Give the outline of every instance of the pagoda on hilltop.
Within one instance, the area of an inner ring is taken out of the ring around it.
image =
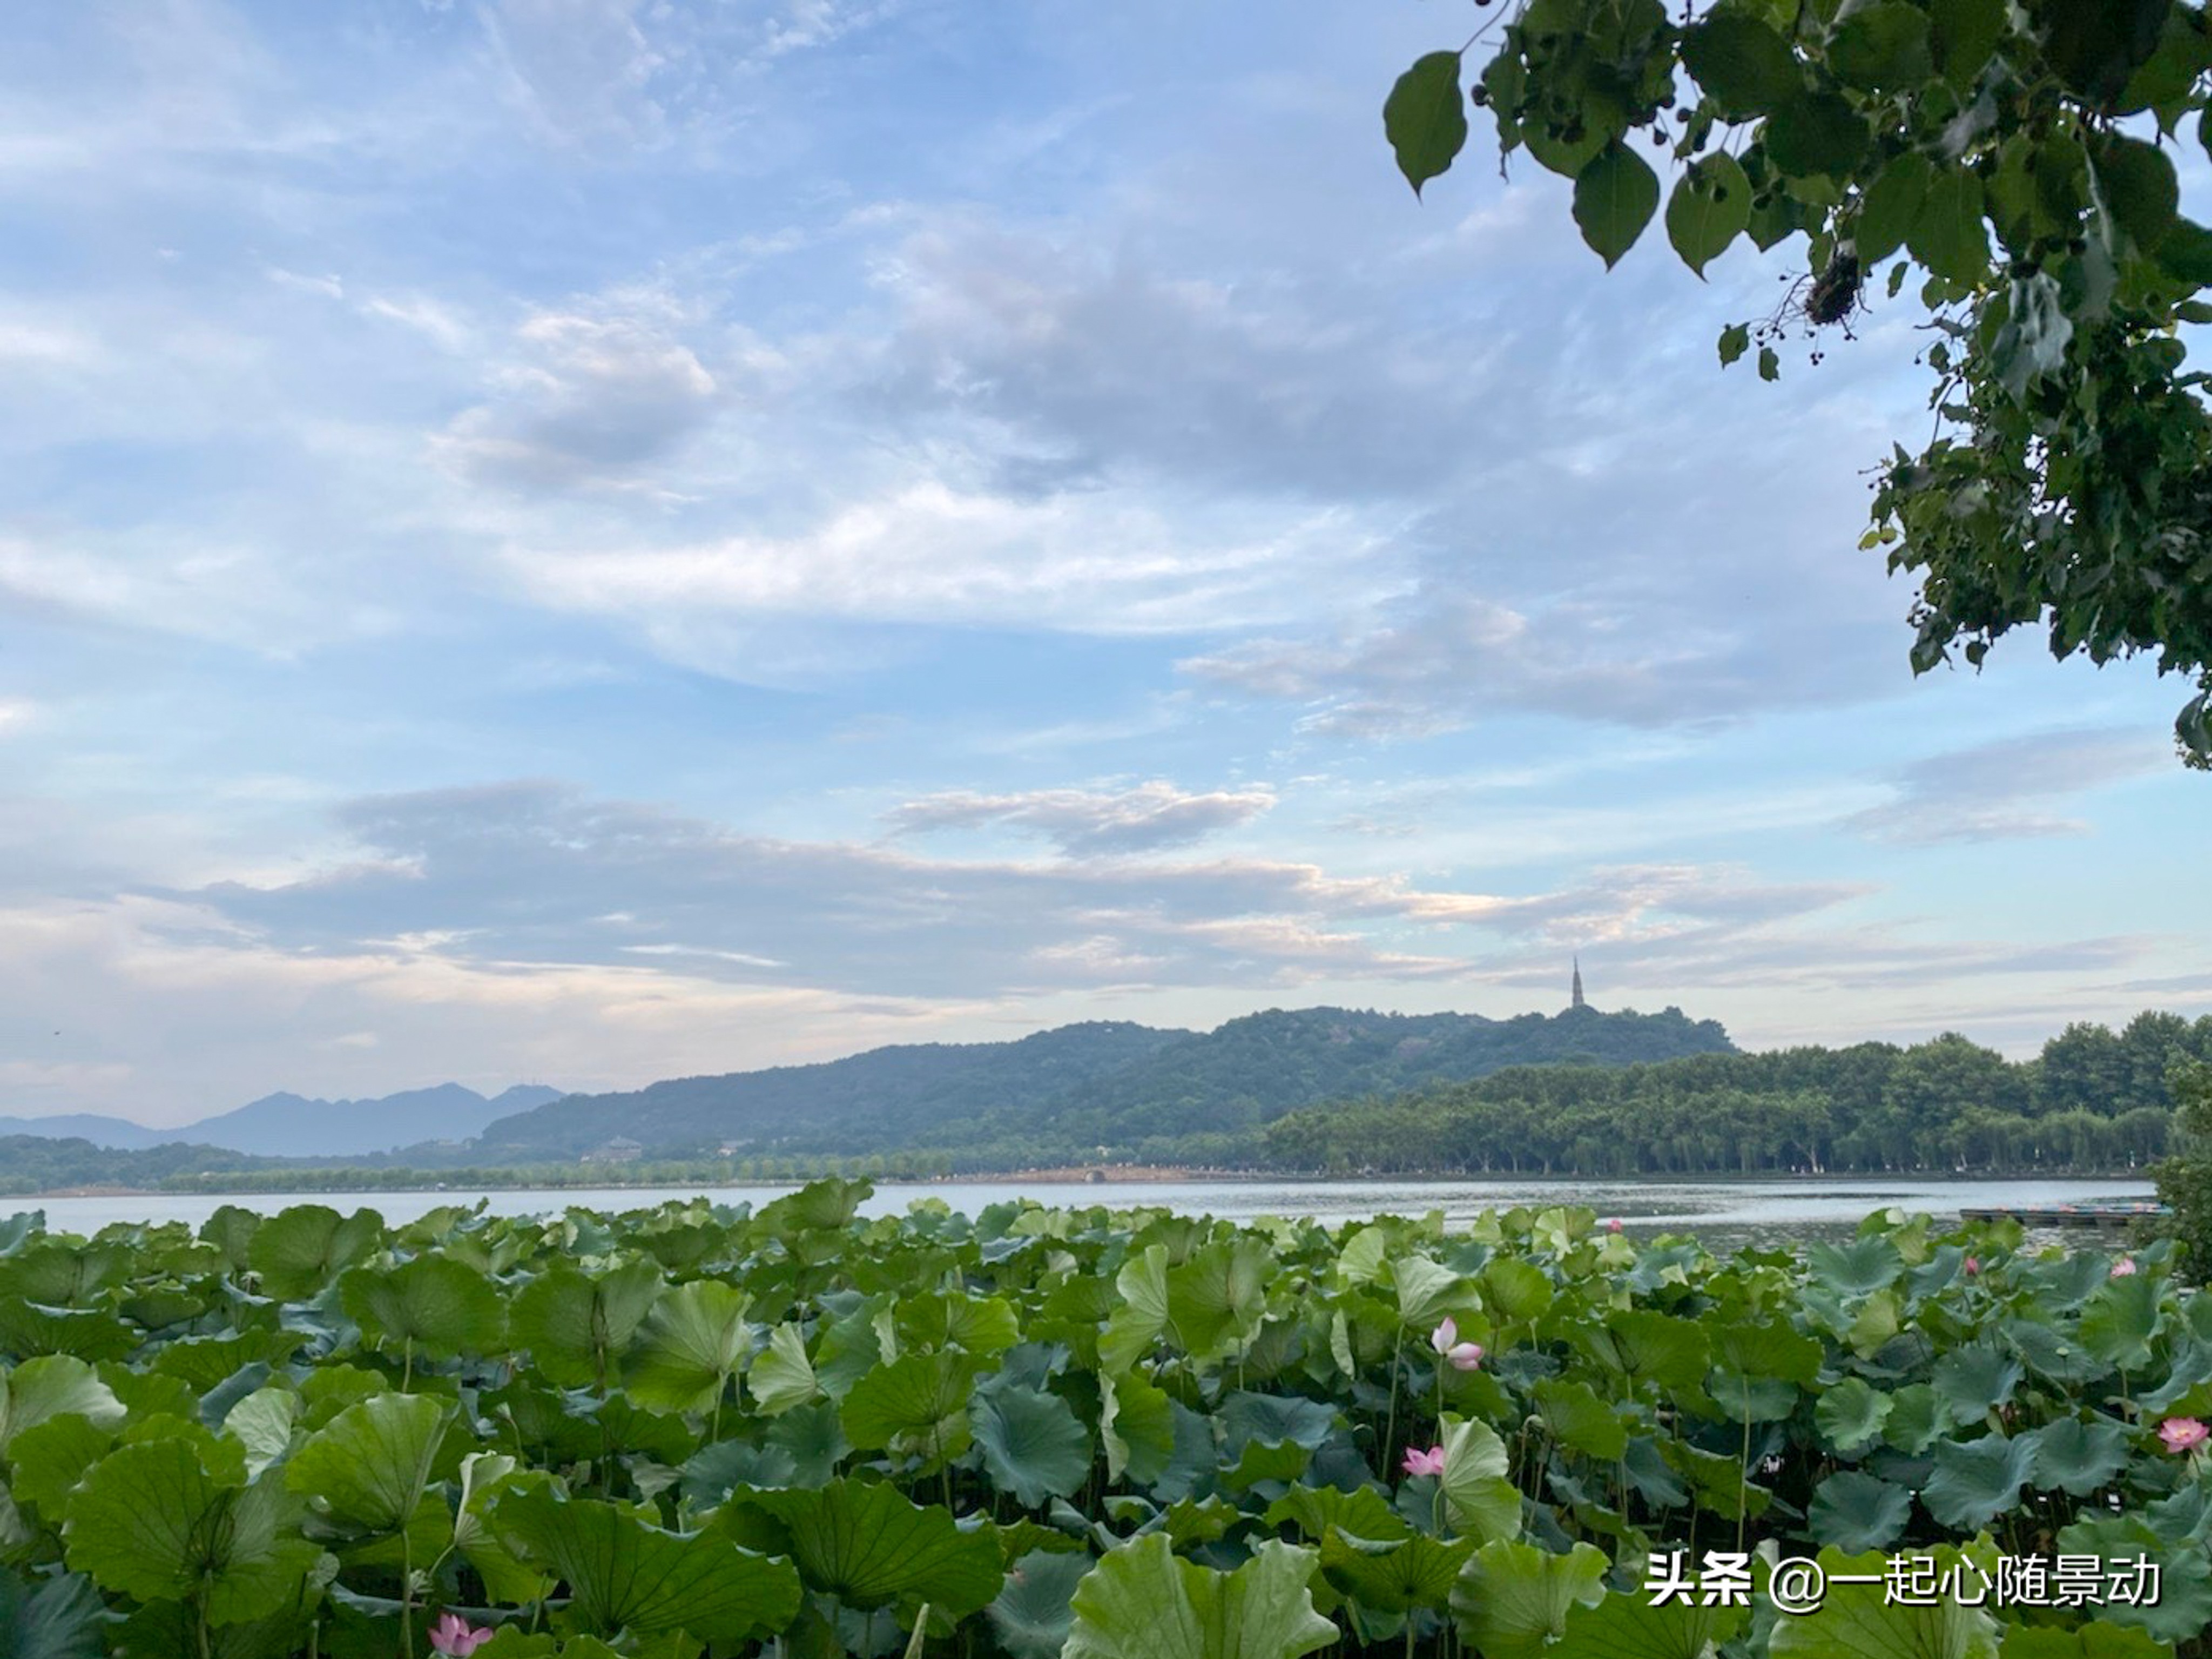
[[[1571,1012],[1585,1010],[1588,1006],[1585,998],[1583,981],[1579,969],[1578,953],[1573,957],[1573,968],[1571,983]]]

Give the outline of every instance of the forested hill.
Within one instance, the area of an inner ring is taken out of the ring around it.
[[[1299,1106],[1480,1077],[1509,1066],[1564,1062],[1613,1065],[1735,1050],[1717,1023],[1692,1021],[1675,1009],[1652,1015],[1582,1010],[1494,1021],[1474,1015],[1402,1016],[1325,1008],[1256,1013],[1202,1035],[1105,1022],[1069,1025],[1009,1043],[891,1047],[823,1064],[661,1083],[632,1093],[572,1097],[494,1123],[464,1156],[480,1164],[578,1156],[619,1136],[639,1141],[648,1156],[699,1156],[727,1144],[750,1154],[878,1152],[916,1148],[990,1150],[994,1164],[1094,1156],[1101,1146],[1119,1157],[1191,1156],[1194,1135],[1244,1139],[1256,1127]]]

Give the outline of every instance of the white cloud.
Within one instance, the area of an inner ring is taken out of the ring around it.
[[[1218,831],[1247,823],[1273,806],[1276,796],[1265,787],[1239,791],[1186,792],[1159,780],[1112,793],[1062,789],[994,795],[963,791],[942,792],[902,805],[888,816],[895,831],[902,833],[1008,824],[1042,834],[1068,856],[1128,854],[1188,844]]]
[[[2092,832],[2088,821],[2055,815],[2051,804],[2128,780],[2170,770],[2173,760],[2162,735],[2133,728],[2069,729],[2035,732],[1913,762],[1894,772],[1894,799],[1846,817],[1844,826],[1869,839],[1905,845],[2083,836]]]

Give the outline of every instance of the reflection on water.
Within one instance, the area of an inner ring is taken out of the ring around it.
[[[1154,1206],[1242,1220],[1270,1216],[1343,1221],[1440,1209],[1449,1224],[1463,1224],[1485,1209],[1574,1203],[1621,1218],[1632,1233],[1688,1232],[1721,1251],[1747,1243],[1787,1246],[1848,1237],[1868,1212],[1893,1206],[1948,1220],[1967,1207],[2037,1207],[2149,1198],[2147,1181],[2021,1180],[1985,1181],[1864,1177],[1708,1182],[1638,1181],[1289,1181],[1074,1183],[1007,1179],[991,1182],[882,1184],[864,1207],[866,1215],[898,1214],[916,1199],[938,1199],[970,1213],[988,1205],[1025,1197],[1053,1206]],[[393,1224],[412,1219],[439,1205],[484,1200],[494,1213],[538,1213],[573,1205],[599,1210],[629,1210],[693,1193],[611,1187],[594,1189],[273,1194],[233,1200],[218,1195],[144,1194],[0,1201],[0,1216],[17,1208],[42,1208],[52,1229],[89,1232],[111,1223],[179,1219],[198,1225],[225,1202],[266,1212],[303,1201],[374,1208]],[[764,1203],[789,1187],[746,1186],[711,1189],[703,1195],[722,1203]]]

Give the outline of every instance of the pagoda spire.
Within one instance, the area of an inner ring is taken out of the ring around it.
[[[1578,952],[1573,957],[1573,970],[1571,984],[1571,1008],[1578,1010],[1586,1007],[1583,982],[1579,969]]]

